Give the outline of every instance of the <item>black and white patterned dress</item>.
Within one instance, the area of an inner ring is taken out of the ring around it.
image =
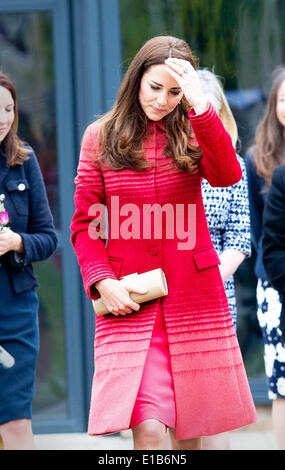
[[[279,327],[280,321],[280,317],[282,306],[279,294],[271,285],[268,281],[260,278],[259,277],[257,287],[257,303],[258,307],[257,312],[258,321],[262,332],[264,344],[264,357],[265,369],[268,385],[268,398],[272,400],[285,397],[285,348],[282,339],[282,333]]]
[[[211,187],[209,183],[204,179],[202,183],[202,193],[208,225],[212,240],[216,250],[220,254],[227,249],[233,249],[243,253],[249,257],[251,254],[251,243],[250,222],[248,193],[247,178],[244,161],[239,155],[238,157],[243,173],[242,179],[235,185],[228,187]],[[237,312],[234,279],[232,275],[224,284],[229,305],[235,328],[237,321]]]

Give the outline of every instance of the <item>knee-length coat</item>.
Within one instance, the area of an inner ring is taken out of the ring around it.
[[[115,171],[98,162],[98,126],[95,122],[85,130],[76,179],[75,212],[71,225],[72,234],[71,238],[82,274],[85,289],[90,299],[100,296],[92,284],[103,278],[117,279],[135,272],[140,273],[160,267],[164,270],[168,285],[168,296],[142,304],[139,311],[126,316],[108,315],[96,318],[95,347],[95,372],[93,382],[88,433],[94,435],[110,433],[129,428],[132,411],[136,400],[157,311],[162,308],[165,319],[174,386],[176,410],[176,439],[184,439],[219,433],[246,425],[256,420],[256,414],[218,266],[219,260],[209,235],[201,193],[201,181],[204,176],[212,186],[229,186],[240,180],[242,174],[231,140],[211,105],[201,116],[190,112],[189,117],[196,139],[203,151],[198,171],[191,173],[182,172],[163,154],[167,141],[163,121],[150,122],[144,141],[145,157],[153,163],[149,169],[141,171],[127,169]],[[107,246],[104,239],[93,236],[90,224],[95,217],[94,204],[107,205],[109,236]],[[162,234],[153,227],[144,226],[148,204],[160,206],[168,214],[161,220]],[[175,213],[171,222],[171,207]]]

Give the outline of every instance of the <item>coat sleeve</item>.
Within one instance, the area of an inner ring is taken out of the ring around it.
[[[18,233],[21,235],[25,251],[23,255],[19,255],[14,252],[9,252],[9,262],[15,266],[20,268],[31,263],[41,261],[50,257],[56,249],[57,245],[57,238],[54,226],[53,219],[48,202],[45,185],[36,155],[32,150],[29,160],[25,163],[26,167],[25,172],[30,185],[29,198],[29,211],[27,231]]]
[[[211,104],[209,104],[207,109],[203,114],[195,115],[194,110],[190,110],[189,117],[196,139],[203,152],[200,162],[200,171],[202,176],[214,187],[225,187],[230,186],[238,182],[242,178],[242,173],[231,138],[225,129],[222,123]]]
[[[283,164],[282,167],[275,169],[273,173],[272,182],[268,195],[264,210],[263,219],[263,260],[268,279],[275,289],[285,298],[285,191],[284,187],[285,175],[285,167]]]
[[[256,172],[253,160],[253,156],[252,152],[248,152],[245,157],[245,162],[247,174],[248,184],[249,205],[250,209],[250,217],[251,225],[252,243],[257,253],[261,245],[262,229],[262,219],[264,207],[264,202],[261,193],[262,188],[261,184],[261,180],[256,173]]]
[[[105,240],[99,223],[95,230],[91,230],[97,206],[99,211],[103,209],[105,204],[105,195],[102,171],[97,157],[98,151],[98,127],[91,124],[86,130],[83,136],[77,174],[75,181],[76,188],[74,200],[75,204],[75,211],[71,223],[71,242],[75,251],[83,280],[84,288],[89,298],[94,299],[100,295],[95,288],[94,283],[101,279],[108,278],[117,279],[109,263],[108,255],[105,246]]]

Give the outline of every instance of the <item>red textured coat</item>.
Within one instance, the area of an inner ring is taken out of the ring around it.
[[[95,435],[109,433],[129,428],[131,415],[136,399],[158,307],[162,308],[166,324],[174,386],[177,418],[176,429],[176,439],[184,439],[215,434],[243,426],[256,421],[256,415],[218,266],[219,260],[209,235],[201,194],[201,181],[204,176],[212,186],[229,186],[240,180],[242,173],[230,140],[213,108],[210,104],[206,112],[198,116],[190,112],[189,117],[197,140],[203,152],[198,172],[188,174],[177,169],[171,160],[164,156],[166,136],[162,122],[151,122],[144,140],[145,157],[154,163],[149,170],[137,171],[128,169],[114,171],[100,165],[96,156],[98,124],[89,125],[84,135],[76,180],[75,211],[71,226],[72,240],[81,270],[85,289],[89,298],[97,298],[99,293],[91,295],[91,285],[101,279],[108,277],[115,279],[136,272],[143,272],[160,267],[165,271],[170,294],[164,298],[142,304],[139,312],[124,316],[109,315],[96,318],[95,347],[95,367],[88,432]],[[193,237],[187,250],[177,246],[181,239],[174,229],[174,237],[170,237],[169,227],[163,218],[163,238],[153,232],[147,239],[142,224],[132,238],[126,239],[125,231],[117,237],[115,230],[106,247],[103,240],[89,237],[88,230],[95,213],[88,209],[95,203],[106,204],[110,218],[109,229],[118,219],[118,211],[111,210],[111,196],[116,195],[122,223],[130,214],[125,210],[137,207],[142,221],[146,204],[169,204],[179,211],[183,206],[186,230],[189,203],[196,206],[196,224],[191,211],[189,220],[192,231],[196,229],[196,241],[193,247]]]

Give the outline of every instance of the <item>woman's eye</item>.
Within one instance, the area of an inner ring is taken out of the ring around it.
[[[153,85],[150,84],[150,88],[153,90],[157,91],[161,89],[160,87]],[[180,94],[180,91],[170,91],[171,94],[176,96]]]

